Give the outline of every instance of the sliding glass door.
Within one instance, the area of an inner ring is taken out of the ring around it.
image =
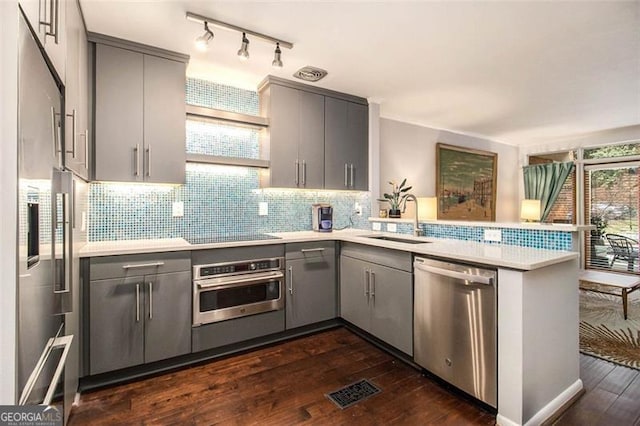
[[[585,165],[585,222],[597,226],[587,237],[586,267],[596,269],[603,269],[622,272],[638,273],[638,229],[639,185],[640,179],[639,172],[640,162],[627,162],[623,163],[590,165]]]

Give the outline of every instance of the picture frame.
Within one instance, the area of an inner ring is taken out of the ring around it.
[[[438,208],[437,219],[442,220],[495,221],[496,209],[497,153],[438,143],[436,143],[436,195],[438,199]]]

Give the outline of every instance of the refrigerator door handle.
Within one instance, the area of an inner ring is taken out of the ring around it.
[[[52,226],[51,249],[52,256],[51,259],[52,265],[53,293],[60,296],[60,300],[56,301],[58,306],[57,313],[67,313],[72,311],[71,297],[72,279],[72,260],[71,220],[70,211],[72,206],[73,182],[73,177],[71,172],[54,169],[53,173],[51,198]],[[61,229],[61,240],[62,252],[60,262],[56,255],[56,237],[58,229]],[[62,212],[60,216],[58,208],[58,201],[61,201]]]

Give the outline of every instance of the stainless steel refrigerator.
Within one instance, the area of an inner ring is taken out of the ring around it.
[[[66,423],[78,383],[79,361],[79,299],[78,295],[79,275],[78,243],[85,235],[79,232],[83,226],[77,217],[79,201],[86,200],[87,184],[65,169],[62,161],[64,149],[64,87],[25,18],[21,13],[19,27],[18,112],[18,168],[19,172],[18,209],[18,339],[17,343],[19,404],[44,404],[57,406]]]

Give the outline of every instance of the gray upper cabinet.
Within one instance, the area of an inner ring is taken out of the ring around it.
[[[66,67],[65,102],[66,115],[65,126],[65,166],[85,179],[89,180],[89,162],[90,164],[88,117],[89,112],[88,101],[89,84],[88,79],[88,44],[83,20],[79,6],[76,0],[66,1],[66,24],[67,44]]]
[[[334,189],[368,190],[368,107],[357,103],[326,97],[325,105],[325,189]]]
[[[165,59],[149,55],[144,55],[144,140],[145,152],[143,168],[145,172],[144,180],[148,182],[159,182],[184,183],[186,158],[185,143],[186,102],[185,95],[185,64],[180,62]]]
[[[19,0],[20,5],[39,40],[43,46],[57,73],[61,81],[66,81],[66,61],[67,49],[66,16],[67,8],[64,0]],[[77,0],[67,0],[66,3],[74,2]]]
[[[95,180],[135,182],[143,180],[142,162],[143,136],[143,54],[106,45],[96,44],[95,69]]]
[[[386,249],[348,244],[345,244],[340,261],[340,285],[341,317],[409,355],[413,355],[413,291],[410,254]]]
[[[267,89],[267,93],[261,92],[261,100],[265,113],[269,116],[270,124],[268,131],[270,159],[270,167],[269,180],[265,185],[276,187],[322,188],[324,181],[324,96],[302,91],[297,89],[274,84]]]
[[[264,136],[264,149],[269,152],[270,170],[262,182],[262,186],[320,189],[343,189],[368,190],[368,107],[364,99],[269,76],[259,86],[261,109],[261,114],[269,118],[269,128]]]
[[[337,310],[337,285],[335,244],[332,240],[327,242],[288,244],[286,250],[286,328],[289,329],[335,318]]]
[[[185,63],[108,44],[97,42],[95,54],[95,180],[135,182],[184,183],[186,155],[185,150],[185,121],[186,117],[185,94]]]

